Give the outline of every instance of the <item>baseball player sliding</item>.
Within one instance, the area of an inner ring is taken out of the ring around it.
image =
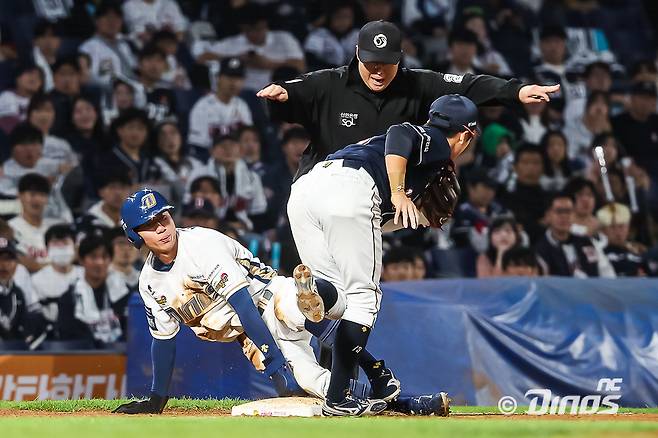
[[[170,213],[171,207],[163,196],[151,190],[143,189],[130,196],[122,207],[122,225],[129,240],[139,248],[143,243],[151,251],[140,276],[140,294],[145,304],[148,323],[152,336],[153,380],[150,399],[123,404],[115,411],[121,413],[161,413],[167,403],[169,386],[175,358],[175,337],[182,323],[190,327],[200,339],[223,342],[238,341],[255,368],[268,374],[273,380],[280,395],[299,395],[306,393],[319,398],[325,398],[330,379],[330,372],[319,365],[310,344],[312,334],[305,329],[306,319],[297,306],[297,290],[294,279],[276,276],[276,271],[264,264],[236,241],[216,231],[203,228],[176,228]],[[380,360],[378,373],[368,373],[370,386],[351,381],[351,389],[363,397],[377,397],[385,400],[372,401],[368,413],[376,413],[388,407],[399,412],[421,415],[447,415],[449,411],[445,393],[412,397],[398,397],[400,385]],[[332,325],[313,324],[323,342],[331,343]]]
[[[124,203],[121,210],[121,225],[129,240],[139,249],[144,244],[150,251],[139,278],[139,289],[146,308],[148,323],[153,338],[151,351],[154,365],[154,377],[149,406],[161,410],[165,403],[175,355],[175,337],[178,332],[180,323],[192,326],[198,336],[208,339],[221,338],[231,334],[231,323],[237,324],[238,318],[244,331],[264,355],[264,373],[271,378],[279,395],[302,394],[303,390],[298,386],[286,361],[252,301],[249,280],[240,267],[229,255],[230,250],[224,237],[216,232],[201,228],[177,230],[169,211],[173,208],[160,193],[145,188],[130,196]],[[132,408],[125,407],[124,412]]]
[[[323,318],[340,319],[333,344],[331,378],[323,408],[323,415],[363,415],[371,410],[371,401],[355,397],[349,389],[350,379],[359,363],[380,307],[381,293],[379,286],[382,258],[382,230],[425,225],[440,227],[452,213],[460,191],[451,163],[468,147],[478,133],[477,108],[469,98],[453,94],[439,97],[430,106],[428,122],[421,126],[405,123],[391,126],[386,133],[346,147],[332,154],[293,184],[288,205],[288,213],[295,242],[303,264],[295,269],[294,276],[298,289],[298,307],[311,322],[320,322]]]

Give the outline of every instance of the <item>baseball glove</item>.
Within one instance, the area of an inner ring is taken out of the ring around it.
[[[441,228],[453,214],[456,205],[461,193],[461,189],[456,176],[452,162],[448,162],[441,167],[433,179],[426,186],[423,192],[418,195],[414,202],[419,210],[427,219],[431,227],[436,228]]]

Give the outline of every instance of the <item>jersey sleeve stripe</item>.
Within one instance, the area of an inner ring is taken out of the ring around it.
[[[248,281],[243,281],[233,287],[225,292],[221,294],[224,298],[228,300],[233,294],[234,293],[244,287],[248,287],[249,285]]]

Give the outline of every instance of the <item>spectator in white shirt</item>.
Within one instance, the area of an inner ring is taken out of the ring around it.
[[[11,132],[18,123],[25,120],[30,98],[41,91],[43,83],[43,74],[37,65],[32,63],[26,63],[18,66],[16,70],[16,88],[3,91],[0,95],[0,128],[7,133]]]
[[[195,158],[186,154],[183,148],[183,143],[181,134],[177,123],[175,119],[168,119],[159,124],[156,128],[155,133],[157,145],[156,155],[154,161],[158,167],[163,181],[170,186],[171,191],[171,195],[168,199],[177,207],[181,205],[185,190],[188,184],[188,180],[189,176],[204,165],[204,164]]]
[[[33,56],[35,64],[42,70],[44,77],[44,91],[49,92],[53,87],[53,77],[51,67],[56,61],[57,53],[61,44],[61,39],[57,33],[55,24],[47,21],[40,21],[35,25],[33,33],[34,34],[33,43]]]
[[[20,287],[25,293],[28,300],[28,306],[31,308],[36,308],[40,307],[36,293],[34,289],[30,273],[22,263],[25,256],[19,254],[18,256],[19,262],[14,277],[14,281],[18,287]],[[15,234],[13,228],[4,220],[0,219],[0,237],[12,242],[15,242]]]
[[[348,64],[354,55],[358,37],[359,30],[354,27],[354,3],[348,0],[342,0],[331,4],[331,8],[327,13],[327,27],[320,27],[314,30],[308,35],[304,44],[308,64],[312,69],[331,68]]]
[[[58,300],[80,276],[83,271],[81,267],[73,264],[76,255],[75,242],[75,232],[72,226],[67,224],[58,224],[50,227],[45,234],[45,242],[50,264],[32,275],[32,282],[38,299],[42,307],[44,315],[49,322],[56,322],[58,315]]]
[[[86,214],[81,217],[77,222],[78,231],[90,234],[95,229],[100,228],[111,229],[119,226],[120,218],[120,209],[123,202],[131,193],[132,185],[130,177],[126,173],[114,170],[110,172],[103,177],[99,177],[99,188],[98,192],[101,199],[90,207]]]
[[[118,4],[112,1],[103,1],[98,7],[95,15],[96,21],[96,35],[89,39],[80,46],[80,51],[89,55],[91,60],[90,69],[93,81],[103,86],[109,87],[114,77],[118,75],[130,76],[137,63],[129,45],[120,34],[123,22],[121,8]]]
[[[10,136],[11,156],[2,166],[2,178],[0,178],[0,193],[6,196],[15,196],[17,193],[17,187],[20,178],[29,173],[37,173],[52,180],[58,175],[59,171],[58,163],[52,159],[43,157],[43,135],[37,128],[27,122],[16,125]]]
[[[612,125],[610,119],[610,101],[607,93],[602,91],[593,91],[587,98],[584,114],[580,117],[576,119],[566,119],[564,130],[565,134],[569,140],[569,157],[579,161],[583,167],[588,166],[592,160],[591,148],[590,146],[595,136],[612,131]]]
[[[55,120],[55,109],[52,96],[39,94],[33,97],[30,102],[27,113],[28,122],[41,131],[43,138],[43,157],[57,162],[59,173],[63,175],[67,173],[78,164],[77,154],[74,153],[68,141],[56,136],[50,134],[53,125]]]
[[[119,275],[109,271],[112,255],[112,249],[104,237],[96,235],[90,235],[81,240],[78,250],[79,261],[84,270],[83,274],[61,298],[59,311],[58,326],[59,335],[61,339],[82,339],[93,340],[98,348],[117,341],[125,340],[127,321],[127,306],[130,292]]]
[[[176,111],[176,99],[174,94],[167,84],[162,81],[162,76],[167,69],[166,54],[153,44],[149,44],[140,51],[138,61],[138,77],[134,84],[136,92],[135,97],[135,105],[145,110],[152,121],[159,122],[174,115]]]
[[[176,33],[179,40],[182,39],[188,23],[175,0],[128,0],[123,5],[123,11],[130,36],[138,42],[143,44],[150,40],[153,32],[162,29],[167,29]]]
[[[192,49],[199,62],[222,59],[226,57],[236,56],[242,58],[246,66],[246,76],[245,89],[257,91],[270,83],[272,72],[283,65],[293,67],[300,71],[305,71],[304,55],[300,45],[293,35],[285,31],[269,31],[266,12],[261,7],[251,4],[242,8],[239,15],[241,33],[236,36],[229,37],[209,45],[200,44]]]
[[[209,156],[209,151],[212,145],[213,138],[218,135],[224,135],[237,129],[243,125],[253,125],[251,112],[245,101],[238,96],[242,90],[245,80],[245,67],[241,60],[236,57],[223,59],[217,82],[217,89],[215,93],[208,94],[197,101],[190,112],[188,142],[197,158],[205,162]]]
[[[49,219],[44,216],[50,193],[50,185],[47,179],[39,174],[32,173],[24,176],[19,180],[18,191],[18,196],[22,209],[21,214],[7,221],[14,231],[18,249],[25,256],[20,262],[25,265],[30,272],[36,272],[48,263],[48,254],[45,242],[45,232],[53,225],[62,221],[55,219]]]
[[[212,150],[212,156],[204,167],[195,174],[190,175],[189,179],[192,183],[198,176],[212,176],[219,181],[221,196],[224,201],[222,207],[227,210],[225,220],[233,220],[237,219],[244,224],[247,229],[252,229],[253,225],[249,216],[259,215],[265,212],[267,203],[260,177],[254,172],[249,169],[246,163],[242,158],[240,145],[236,138],[230,135],[216,137]]]
[[[612,70],[610,64],[600,60],[596,60],[585,66],[582,81],[573,85],[571,94],[565,108],[565,120],[579,119],[584,115],[588,95],[595,91],[599,91],[609,93],[612,87]]]
[[[155,33],[152,38],[151,43],[165,53],[166,57],[167,67],[161,79],[170,86],[174,88],[188,89],[192,86],[186,71],[178,62],[176,55],[178,51],[179,41],[175,33],[165,29]]]
[[[108,231],[106,237],[112,248],[112,259],[110,267],[110,272],[114,272],[122,278],[131,292],[138,292],[138,286],[140,271],[135,268],[135,263],[138,259],[140,254],[138,250],[126,239],[125,234],[121,228],[115,228]]]

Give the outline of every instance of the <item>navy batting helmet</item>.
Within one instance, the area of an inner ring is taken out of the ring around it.
[[[135,229],[140,226],[148,222],[157,215],[163,212],[174,208],[166,199],[163,195],[156,191],[145,188],[130,195],[124,202],[121,208],[121,219],[120,224],[128,239],[136,248],[140,248],[144,242]]]
[[[430,105],[429,114],[429,124],[443,129],[447,129],[453,131],[462,131],[466,128],[479,133],[480,129],[478,121],[478,111],[476,106],[469,98],[455,94],[441,96]]]

